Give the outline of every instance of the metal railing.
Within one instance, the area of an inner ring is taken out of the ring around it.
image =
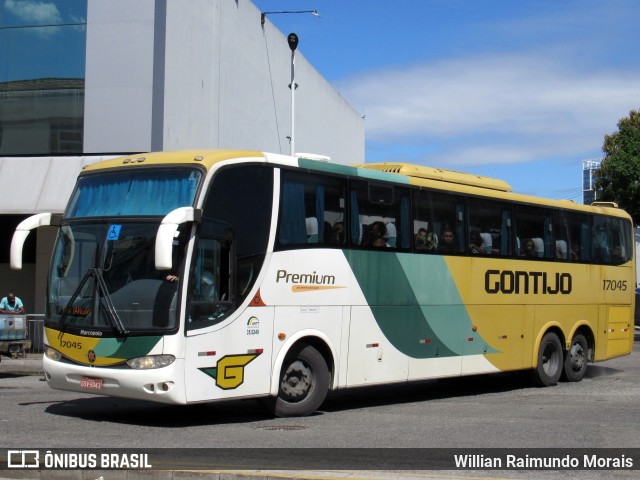
[[[28,330],[28,337],[31,341],[31,348],[26,352],[36,354],[44,352],[44,314],[27,314]]]

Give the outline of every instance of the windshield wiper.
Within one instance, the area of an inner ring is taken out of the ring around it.
[[[94,268],[90,268],[83,277],[78,286],[63,309],[63,313],[59,323],[61,332],[64,332],[68,323],[69,313],[73,311],[73,306],[76,300],[81,293],[86,283],[93,277],[96,285],[94,296],[98,295],[100,300],[104,300],[106,308],[106,317],[111,327],[118,333],[124,336],[130,333],[125,327],[116,310],[111,299],[107,286],[102,275],[102,270]],[[99,308],[94,308],[93,315],[99,315]]]

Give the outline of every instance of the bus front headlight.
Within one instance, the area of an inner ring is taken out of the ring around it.
[[[56,350],[48,346],[46,346],[45,351],[45,356],[49,359],[55,361],[60,361],[62,358],[62,354]]]
[[[153,369],[165,367],[171,364],[175,361],[175,357],[172,355],[149,355],[149,356],[133,358],[128,360],[126,362],[131,368],[136,369]]]

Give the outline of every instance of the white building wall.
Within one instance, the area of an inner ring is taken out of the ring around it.
[[[290,72],[291,53],[284,35],[268,19],[262,27],[259,10],[248,0],[189,0],[187,9],[182,0],[117,0],[113,1],[89,0],[87,35],[87,61],[85,103],[85,153],[91,153],[208,148],[253,149],[289,154],[290,148],[288,137],[291,133]],[[357,113],[303,57],[304,39],[301,33],[301,48],[296,54],[296,151],[328,155],[337,163],[364,163],[364,122]]]
[[[84,139],[84,153],[149,151],[151,145],[152,99],[153,77],[155,0],[88,0],[87,15]]]
[[[218,117],[217,104],[219,88],[219,63],[221,11],[220,1],[211,1],[195,0],[190,2],[191,8],[185,9],[178,3],[169,1],[167,5],[167,33],[165,45],[164,85],[163,104],[165,119],[164,123],[162,149],[171,150],[186,148],[216,148],[218,140]],[[226,20],[234,22],[234,18]]]

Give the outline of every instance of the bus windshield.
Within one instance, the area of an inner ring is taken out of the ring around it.
[[[144,223],[123,222],[118,224],[100,223],[67,224],[60,229],[52,262],[48,301],[49,321],[63,329],[87,329],[101,332],[104,336],[143,332],[173,330],[176,326],[176,295],[180,271],[171,272],[156,270],[154,263],[154,245],[158,224],[154,222]],[[175,265],[180,266],[184,242],[183,236],[180,231],[174,242]]]
[[[200,170],[192,169],[183,169],[165,168],[163,169],[147,169],[119,171],[97,175],[87,175],[79,178],[77,186],[72,196],[65,217],[70,218],[114,216],[136,216],[165,215],[176,208],[193,205],[201,176]]]

